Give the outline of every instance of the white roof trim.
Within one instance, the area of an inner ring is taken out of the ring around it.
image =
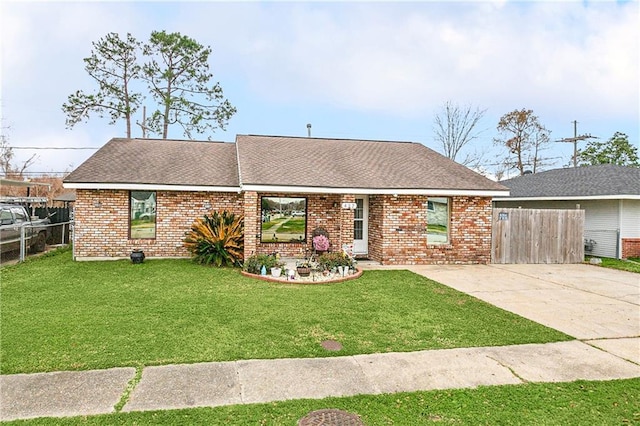
[[[64,188],[77,189],[93,189],[116,190],[134,190],[157,191],[173,191],[194,192],[198,191],[207,192],[241,192],[241,187],[202,186],[180,185],[152,184],[115,183],[71,183],[67,182],[62,184]]]
[[[551,201],[574,200],[616,200],[623,199],[640,200],[640,195],[626,194],[621,195],[610,195],[588,196],[558,196],[552,197],[548,196],[542,197],[497,197],[492,200],[494,201]]]
[[[507,196],[510,191],[472,190],[436,189],[398,189],[376,188],[342,188],[320,187],[306,187],[284,186],[260,185],[243,185],[241,190],[245,191],[268,192],[291,193],[309,193],[332,194],[380,195],[406,195],[459,196],[471,196],[492,197]]]
[[[266,185],[245,185],[238,187],[197,186],[181,185],[149,184],[117,183],[81,183],[65,182],[62,187],[72,189],[93,189],[118,190],[174,191],[233,192],[251,191],[262,192],[297,193],[336,194],[376,195],[420,195],[443,196],[468,196],[495,197],[506,196],[510,193],[506,191],[474,190],[434,189],[399,189],[365,188],[345,188],[311,187],[278,186]]]

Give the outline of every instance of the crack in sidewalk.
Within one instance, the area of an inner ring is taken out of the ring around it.
[[[514,376],[520,380],[524,383],[529,383],[529,380],[526,379],[520,375],[510,366],[504,363],[498,359],[488,355],[484,355],[488,358],[494,361],[501,366],[509,370],[513,376]]]
[[[144,366],[139,365],[135,367],[135,373],[133,378],[129,380],[126,387],[121,396],[119,400],[114,407],[114,412],[118,413],[122,411],[122,410],[129,400],[132,392],[137,386],[141,379]]]

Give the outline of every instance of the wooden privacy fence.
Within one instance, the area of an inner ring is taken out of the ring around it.
[[[584,223],[584,210],[517,209],[509,208],[493,208],[492,258],[492,263],[504,264],[525,263],[535,264],[540,263],[581,263],[584,259],[584,245],[583,241]]]

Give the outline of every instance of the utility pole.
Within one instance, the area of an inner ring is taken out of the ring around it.
[[[592,139],[597,138],[588,134],[578,136],[577,131],[577,123],[579,123],[575,120],[573,121],[574,127],[574,137],[570,138],[564,138],[556,141],[559,142],[568,142],[574,144],[573,163],[573,168],[577,167],[577,142],[582,141],[588,139]]]
[[[142,123],[138,122],[136,123],[141,127],[142,131],[142,137],[144,140],[147,136],[147,131],[148,127],[146,125],[146,106],[143,106],[143,114]]]

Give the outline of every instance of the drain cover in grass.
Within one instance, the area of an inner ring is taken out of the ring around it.
[[[325,349],[331,351],[338,351],[342,349],[342,347],[341,343],[334,340],[326,340],[321,342],[321,346]]]
[[[319,410],[313,411],[298,421],[298,426],[364,426],[364,424],[358,415],[344,411],[335,409],[323,409]]]

